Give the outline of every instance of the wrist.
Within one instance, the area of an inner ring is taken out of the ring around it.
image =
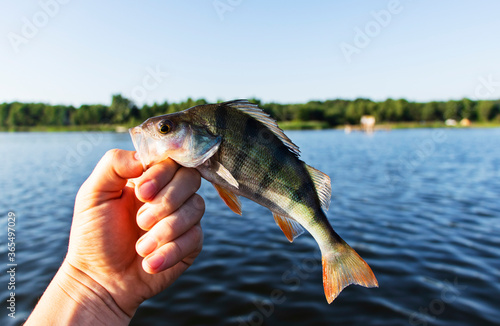
[[[87,274],[72,265],[65,260],[61,267],[62,277],[58,284],[68,295],[72,297],[74,301],[79,302],[86,303],[86,308],[91,312],[98,313],[106,316],[108,318],[102,319],[109,325],[109,318],[114,318],[111,320],[121,319],[125,319],[129,322],[135,311],[129,314],[122,310],[113,298],[111,294],[99,283]]]
[[[132,317],[121,309],[106,289],[82,271],[74,267],[65,260],[36,307],[26,325],[31,321],[35,324],[39,324],[45,321],[53,325],[57,320],[57,324],[100,325],[128,325]]]

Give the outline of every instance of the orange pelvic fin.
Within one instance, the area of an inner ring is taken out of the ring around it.
[[[242,213],[241,207],[241,203],[238,196],[236,195],[232,192],[216,184],[213,184],[219,195],[229,208],[234,212],[239,215],[243,214]]]
[[[326,298],[329,304],[336,298],[345,287],[351,284],[357,284],[366,287],[378,287],[378,282],[369,266],[348,244],[343,241],[337,246],[337,250],[325,253],[322,255],[323,275],[323,283]]]
[[[303,228],[299,223],[294,220],[290,218],[281,216],[277,214],[273,213],[273,218],[274,216],[275,221],[281,229],[287,238],[290,242],[293,242],[293,240],[304,232]]]

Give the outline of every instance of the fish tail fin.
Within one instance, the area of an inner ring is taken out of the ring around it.
[[[351,284],[357,284],[366,287],[378,287],[378,282],[368,264],[344,241],[338,235],[338,240],[332,249],[322,254],[323,278],[323,283],[326,298],[329,304],[337,297],[344,288]]]

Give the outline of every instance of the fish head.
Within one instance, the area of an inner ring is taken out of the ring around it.
[[[195,167],[203,163],[216,152],[220,144],[220,137],[211,134],[202,126],[198,125],[191,119],[190,115],[183,112],[176,113],[153,117],[148,119],[138,126],[129,129],[130,134],[135,148],[139,156],[140,161],[145,169],[170,157],[179,164],[188,167]]]

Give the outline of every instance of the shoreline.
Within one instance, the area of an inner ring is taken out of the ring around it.
[[[105,132],[126,133],[130,127],[136,126],[134,125],[116,125],[105,124],[101,125],[46,126],[18,127],[0,127],[0,132]],[[443,122],[439,121],[422,123],[418,122],[408,122],[382,123],[375,126],[374,131],[389,131],[393,129],[410,129],[433,128],[460,129],[495,128],[500,128],[500,123],[492,122],[472,122],[470,126],[448,126]],[[347,127],[342,125],[331,127],[324,121],[286,121],[282,122],[278,122],[279,127],[284,130],[309,130],[344,129]],[[361,131],[360,125],[347,125],[353,131]]]

